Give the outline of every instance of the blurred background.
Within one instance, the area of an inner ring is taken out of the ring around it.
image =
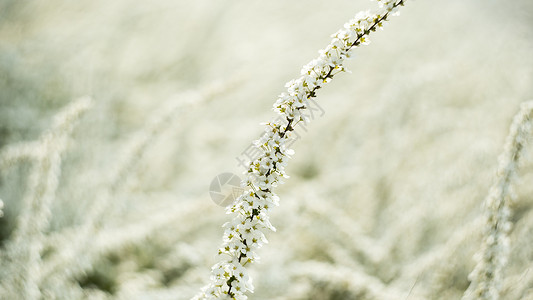
[[[46,254],[73,246],[68,231],[86,222],[86,213],[100,199],[105,199],[105,217],[89,238],[91,247],[77,254],[85,264],[72,274],[59,267],[39,284],[45,299],[190,299],[207,281],[222,235],[221,225],[230,218],[208,196],[211,179],[224,171],[240,175],[243,169],[236,160],[262,132],[261,124],[274,118],[271,108],[287,81],[299,76],[299,70],[330,42],[330,35],[361,10],[377,7],[376,3],[362,0],[306,1],[128,1],[0,0],[0,150],[13,144],[36,140],[52,126],[53,116],[74,99],[88,94],[95,100],[92,109],[84,114],[72,135],[63,160],[42,262],[49,265]],[[278,232],[266,234],[270,243],[260,250],[261,262],[250,268],[256,289],[250,299],[458,299],[469,284],[467,277],[474,266],[473,256],[482,242],[478,223],[484,199],[495,177],[497,161],[512,119],[522,102],[533,98],[533,2],[527,0],[417,1],[408,1],[398,17],[391,18],[384,30],[371,35],[372,44],[357,49],[346,65],[353,73],[340,74],[318,94],[317,102],[325,113],[313,120],[293,147],[296,152],[286,171],[291,178],[278,189],[281,202],[271,219]],[[510,261],[504,272],[503,299],[533,299],[533,229],[531,157],[529,153],[521,169],[514,208]],[[22,207],[32,162],[23,162],[1,171],[0,196],[4,203],[4,215],[0,220],[0,244],[7,245]],[[110,175],[123,161],[135,162],[107,199],[100,193],[114,185]],[[149,141],[141,155],[127,158],[136,141]],[[147,131],[153,120],[165,119],[157,131]]]

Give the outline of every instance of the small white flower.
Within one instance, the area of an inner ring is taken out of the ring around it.
[[[285,85],[286,91],[280,94],[272,109],[279,115],[274,121],[264,123],[265,133],[257,140],[253,144],[261,154],[250,163],[241,186],[246,189],[226,211],[235,215],[233,220],[224,224],[223,244],[218,251],[226,260],[213,267],[211,283],[198,298],[208,298],[207,294],[216,297],[228,296],[232,299],[246,299],[245,292],[253,292],[253,285],[244,265],[258,260],[257,250],[268,242],[263,231],[265,229],[276,231],[269,219],[268,211],[279,204],[279,197],[273,193],[273,188],[283,183],[282,179],[290,177],[285,174],[285,167],[295,151],[287,147],[296,137],[294,131],[298,121],[311,121],[302,111],[306,110],[310,99],[316,96],[315,92],[340,72],[347,71],[343,64],[344,60],[350,57],[350,51],[357,46],[369,43],[368,34],[383,23],[385,16],[395,9],[402,1],[380,1],[382,9],[376,13],[364,12],[357,14],[355,18],[344,24],[344,28],[335,33],[331,42],[325,49],[319,51],[319,57],[303,66],[300,77],[290,81]]]

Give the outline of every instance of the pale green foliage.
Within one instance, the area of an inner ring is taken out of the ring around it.
[[[67,140],[79,116],[91,106],[91,98],[81,98],[60,112],[55,118],[52,129],[41,136],[38,143],[33,143],[32,154],[33,160],[25,195],[22,201],[22,209],[17,219],[17,224],[11,239],[6,246],[2,285],[3,297],[10,298],[17,296],[23,299],[39,299],[41,295],[38,285],[41,268],[41,259],[44,237],[43,233],[47,228],[51,215],[50,206],[55,197],[61,171],[61,157],[67,146]],[[26,151],[21,151],[21,156],[26,156]],[[10,159],[1,159],[7,161]]]

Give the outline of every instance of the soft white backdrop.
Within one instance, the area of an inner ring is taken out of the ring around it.
[[[274,117],[271,107],[287,82],[330,41],[330,36],[358,11],[377,5],[367,1],[149,1],[18,1],[0,0],[0,147],[37,138],[51,126],[52,116],[70,101],[85,94],[94,98],[94,106],[80,121],[64,157],[59,188],[53,204],[49,237],[80,224],[100,191],[109,185],[108,177],[155,114],[168,103],[185,102],[198,93],[218,88],[207,98],[177,110],[156,135],[128,177],[126,187],[112,197],[102,230],[92,237],[98,250],[89,260],[91,267],[72,279],[58,272],[60,284],[42,283],[42,291],[57,298],[188,299],[207,281],[227,215],[209,199],[208,188],[213,177],[222,172],[242,173],[236,159],[262,131],[260,124]],[[286,172],[292,177],[279,190],[281,204],[271,220],[279,231],[268,235],[270,243],[260,251],[261,263],[252,267],[256,289],[251,299],[372,299],[386,296],[392,299],[457,299],[468,285],[467,276],[474,264],[472,256],[480,245],[479,230],[469,224],[481,215],[481,204],[491,184],[508,127],[521,102],[533,98],[533,6],[530,1],[409,1],[384,29],[373,34],[370,45],[355,50],[353,59],[345,65],[354,73],[340,74],[316,98],[326,114],[316,118],[294,147],[296,153]],[[505,271],[504,299],[533,299],[531,261],[533,218],[530,179],[531,162],[524,165],[515,209],[511,259]],[[0,220],[2,244],[9,240],[26,186],[29,164],[23,163],[2,172],[0,190],[5,216]],[[69,239],[60,234],[55,247],[69,247]],[[373,294],[373,288],[383,289],[383,294]]]

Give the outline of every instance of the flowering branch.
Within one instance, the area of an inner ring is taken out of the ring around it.
[[[293,136],[294,127],[300,122],[310,121],[303,113],[308,105],[308,100],[316,96],[316,91],[331,80],[337,74],[346,70],[342,63],[349,57],[352,49],[369,43],[368,35],[382,26],[389,16],[395,13],[399,7],[404,5],[405,0],[378,0],[380,8],[375,14],[368,11],[359,13],[344,25],[344,28],[332,35],[333,39],[325,49],[319,51],[320,56],[303,67],[300,77],[287,83],[287,92],[282,93],[273,107],[279,115],[275,121],[266,123],[265,134],[253,144],[261,153],[258,158],[250,162],[246,179],[241,183],[247,188],[226,211],[234,214],[234,218],[223,225],[225,229],[223,243],[217,253],[224,258],[212,267],[211,282],[193,299],[211,299],[216,298],[247,299],[246,291],[254,292],[252,282],[245,266],[259,259],[256,252],[267,240],[262,230],[266,229],[275,230],[269,220],[268,211],[279,204],[279,197],[273,192],[273,188],[282,183],[282,178],[288,178],[284,170],[290,157],[295,153],[286,146]]]
[[[54,238],[57,244],[61,245],[55,254],[51,255],[46,264],[42,269],[40,280],[64,276],[67,272],[71,277],[81,273],[88,268],[92,253],[98,252],[93,246],[95,238],[100,232],[102,227],[112,210],[113,197],[126,189],[127,182],[136,175],[135,170],[146,154],[154,143],[176,118],[184,108],[200,104],[210,100],[234,87],[238,82],[238,77],[234,76],[222,82],[216,82],[196,91],[190,91],[176,95],[164,103],[161,108],[148,119],[146,126],[139,131],[121,157],[123,158],[110,172],[111,174],[108,185],[100,190],[96,196],[91,208],[86,214],[84,222],[76,228],[67,230],[67,233],[61,232]],[[121,239],[116,239],[113,244],[117,244]],[[73,235],[69,236],[73,231]]]
[[[502,271],[507,262],[509,251],[509,235],[512,225],[510,219],[511,212],[510,205],[515,197],[512,185],[517,173],[520,158],[528,138],[532,130],[531,117],[533,113],[533,101],[529,101],[522,104],[520,112],[515,117],[505,144],[504,151],[499,158],[498,179],[492,187],[485,201],[485,226],[483,234],[484,239],[480,251],[476,256],[478,261],[476,267],[469,276],[471,283],[462,299],[499,299]]]

